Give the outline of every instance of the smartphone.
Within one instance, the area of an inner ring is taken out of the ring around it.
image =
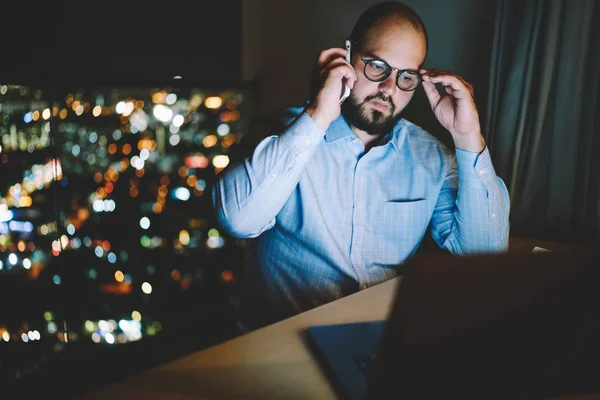
[[[341,97],[339,103],[342,104],[350,94],[350,89],[346,83],[346,78],[342,81],[344,82]],[[346,54],[346,59],[350,64],[351,60],[351,44],[350,40],[346,40],[345,42],[345,46],[348,51],[347,56]]]

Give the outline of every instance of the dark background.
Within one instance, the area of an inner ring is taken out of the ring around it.
[[[0,61],[0,81],[25,84],[40,84],[59,82],[74,84],[131,84],[166,81],[177,75],[182,76],[185,83],[195,84],[226,85],[239,82],[241,74],[241,0],[203,1],[170,0],[166,2],[78,2],[72,1],[4,3],[1,8],[2,20],[0,27],[1,54]]]

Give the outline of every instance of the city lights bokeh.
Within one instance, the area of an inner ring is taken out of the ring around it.
[[[242,250],[237,243],[220,232],[213,216],[210,189],[216,175],[229,164],[229,149],[240,140],[247,125],[247,93],[244,89],[176,88],[130,88],[110,87],[62,89],[43,89],[18,85],[0,84],[0,166],[3,177],[0,186],[0,307],[11,311],[0,315],[0,340],[4,353],[27,354],[32,366],[42,358],[64,350],[66,346],[117,346],[184,325],[193,315],[229,298],[235,292],[240,272]],[[22,367],[0,363],[0,369],[19,375]]]

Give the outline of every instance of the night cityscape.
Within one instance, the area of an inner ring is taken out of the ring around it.
[[[240,138],[248,122],[248,92],[239,88],[223,90],[183,87],[86,87],[67,90],[0,84],[1,183],[0,190],[0,374],[2,381],[17,379],[44,368],[48,361],[68,348],[83,354],[91,349],[118,346],[182,329],[195,317],[227,307],[237,293],[242,263],[241,245],[221,232],[213,219],[210,189],[216,174],[229,163],[228,151]]]

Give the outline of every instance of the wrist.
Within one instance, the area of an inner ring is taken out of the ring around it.
[[[461,150],[476,153],[481,153],[485,148],[486,144],[485,140],[481,134],[475,134],[473,135],[457,135],[453,137],[455,147]]]
[[[319,111],[315,106],[309,105],[305,110],[306,114],[310,116],[317,125],[320,128],[325,131],[328,128],[332,121],[323,113]]]

